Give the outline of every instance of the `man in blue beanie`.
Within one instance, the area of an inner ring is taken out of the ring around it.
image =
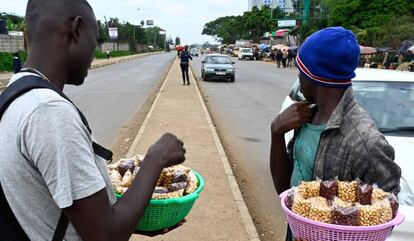
[[[299,70],[299,78],[302,92],[306,100],[294,104],[279,114],[272,123],[271,128],[272,142],[270,160],[270,167],[275,187],[279,194],[293,186],[297,186],[302,181],[310,181],[320,177],[323,181],[337,177],[340,180],[349,181],[359,179],[370,184],[376,183],[382,189],[397,194],[400,189],[399,185],[401,174],[401,169],[394,161],[394,151],[385,138],[377,129],[374,122],[369,116],[355,101],[352,88],[352,80],[355,76],[355,70],[359,62],[360,50],[356,38],[352,32],[341,27],[329,27],[316,32],[307,39],[301,47],[296,58],[296,63]],[[295,135],[286,148],[284,134],[295,129]]]

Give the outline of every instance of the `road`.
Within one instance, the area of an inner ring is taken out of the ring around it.
[[[90,70],[84,84],[78,87],[69,86],[65,87],[64,91],[86,116],[96,138],[103,146],[112,147],[113,143],[123,126],[127,125],[145,102],[154,88],[162,81],[170,67],[175,55],[172,53],[149,56],[134,60]]]
[[[202,91],[212,113],[216,124],[226,147],[226,151],[229,155],[236,175],[260,235],[263,240],[284,240],[285,226],[285,219],[279,205],[279,200],[275,191],[269,169],[270,137],[270,124],[279,111],[283,100],[288,93],[297,75],[297,71],[293,69],[279,69],[273,64],[261,62],[241,61],[235,59],[236,77],[235,83],[219,81],[205,82],[199,81]],[[194,58],[192,65],[195,76],[200,80],[201,58]]]

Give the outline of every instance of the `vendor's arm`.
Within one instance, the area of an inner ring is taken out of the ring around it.
[[[365,145],[360,145],[367,150],[362,153],[368,153],[364,156],[359,156],[353,171],[355,177],[361,177],[362,181],[372,184],[376,184],[385,191],[397,194],[400,190],[401,169],[394,161],[394,149],[386,140],[384,136],[379,135],[365,141]],[[357,153],[358,149],[355,150]]]
[[[278,115],[271,125],[271,134],[272,138],[270,156],[270,169],[276,190],[279,194],[290,188],[290,180],[293,168],[293,163],[289,159],[284,138],[285,133],[300,127],[302,124],[310,122],[312,117],[312,113],[309,107],[309,102],[303,101],[294,104]]]

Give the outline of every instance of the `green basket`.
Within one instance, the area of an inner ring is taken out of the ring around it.
[[[183,197],[160,200],[151,200],[145,211],[144,215],[139,222],[135,229],[139,231],[155,231],[171,227],[177,224],[185,218],[191,210],[195,202],[198,198],[200,194],[204,187],[204,181],[201,175],[193,170],[192,170],[197,178],[198,180],[198,188],[192,193]],[[123,196],[119,194],[115,194],[118,199]]]

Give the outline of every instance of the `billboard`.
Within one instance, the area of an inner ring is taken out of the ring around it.
[[[154,25],[154,20],[147,20],[146,23],[147,26],[151,26]]]
[[[278,27],[292,27],[296,26],[296,20],[279,20],[278,23]]]
[[[111,40],[114,40],[118,38],[118,28],[114,27],[110,27],[108,28],[109,34],[109,36]]]

